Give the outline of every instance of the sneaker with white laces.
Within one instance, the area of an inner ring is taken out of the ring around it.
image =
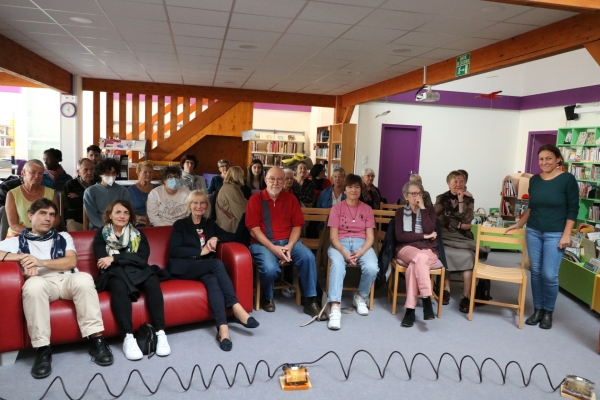
[[[341,314],[340,307],[332,307],[329,316],[328,324],[328,328],[331,330],[339,330],[341,326]]]
[[[353,301],[353,305],[356,309],[357,313],[360,315],[365,316],[369,314],[369,311],[365,300],[360,294],[356,293],[354,296]]]
[[[157,342],[156,355],[161,356],[166,356],[170,355],[171,351],[165,332],[161,330],[157,332]]]
[[[132,361],[139,360],[143,358],[143,354],[139,347],[135,338],[133,334],[129,333],[126,334],[123,346],[123,351],[127,359]]]

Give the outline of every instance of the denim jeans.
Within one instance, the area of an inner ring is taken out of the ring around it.
[[[331,245],[328,250],[328,255],[331,262],[329,277],[329,285],[328,302],[340,302],[342,293],[343,282],[346,272],[346,261],[341,253]],[[359,294],[365,299],[369,298],[370,290],[379,270],[377,257],[373,249],[369,248],[363,256],[358,259],[358,264],[361,269],[361,277],[358,289]],[[351,253],[360,249],[363,245],[366,239],[358,238],[344,238],[339,240],[343,247]]]
[[[527,250],[529,254],[531,275],[531,284],[534,306],[537,309],[541,309],[553,312],[558,293],[558,273],[564,250],[557,247],[563,232],[543,232],[527,227],[526,234]]]
[[[258,243],[254,243],[249,246],[250,252],[258,267],[262,296],[264,300],[269,300],[273,299],[274,282],[281,271],[277,257],[272,252],[262,245]],[[297,241],[292,248],[291,255],[292,262],[298,269],[304,297],[307,298],[316,296],[316,290],[317,278],[315,256],[302,242]],[[271,241],[274,245],[285,246],[289,239]]]

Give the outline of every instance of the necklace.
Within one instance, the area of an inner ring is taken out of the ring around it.
[[[21,186],[21,187],[24,191],[30,195],[34,195],[40,190],[38,189],[33,190],[33,192],[31,192],[26,189],[24,184],[22,185]]]
[[[357,208],[356,212],[353,217],[349,207],[348,203],[346,200],[346,205],[349,213],[352,219],[353,224],[355,221],[356,223],[356,217],[358,213],[358,205]]]

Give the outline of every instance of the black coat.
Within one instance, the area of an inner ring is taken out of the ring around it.
[[[169,272],[174,275],[180,275],[185,274],[189,267],[193,265],[195,261],[216,257],[214,252],[201,256],[201,247],[199,237],[194,223],[191,216],[175,221],[171,234],[170,241],[170,259],[168,265]],[[201,219],[200,227],[207,241],[211,238],[216,236],[218,240],[223,242],[234,241],[235,235],[222,229],[211,218]]]

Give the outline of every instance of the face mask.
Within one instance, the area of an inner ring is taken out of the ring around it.
[[[176,178],[169,178],[167,181],[167,186],[172,190],[176,190],[181,186],[181,182]]]
[[[108,186],[112,186],[113,185],[115,181],[115,177],[111,176],[103,176],[103,180]]]

